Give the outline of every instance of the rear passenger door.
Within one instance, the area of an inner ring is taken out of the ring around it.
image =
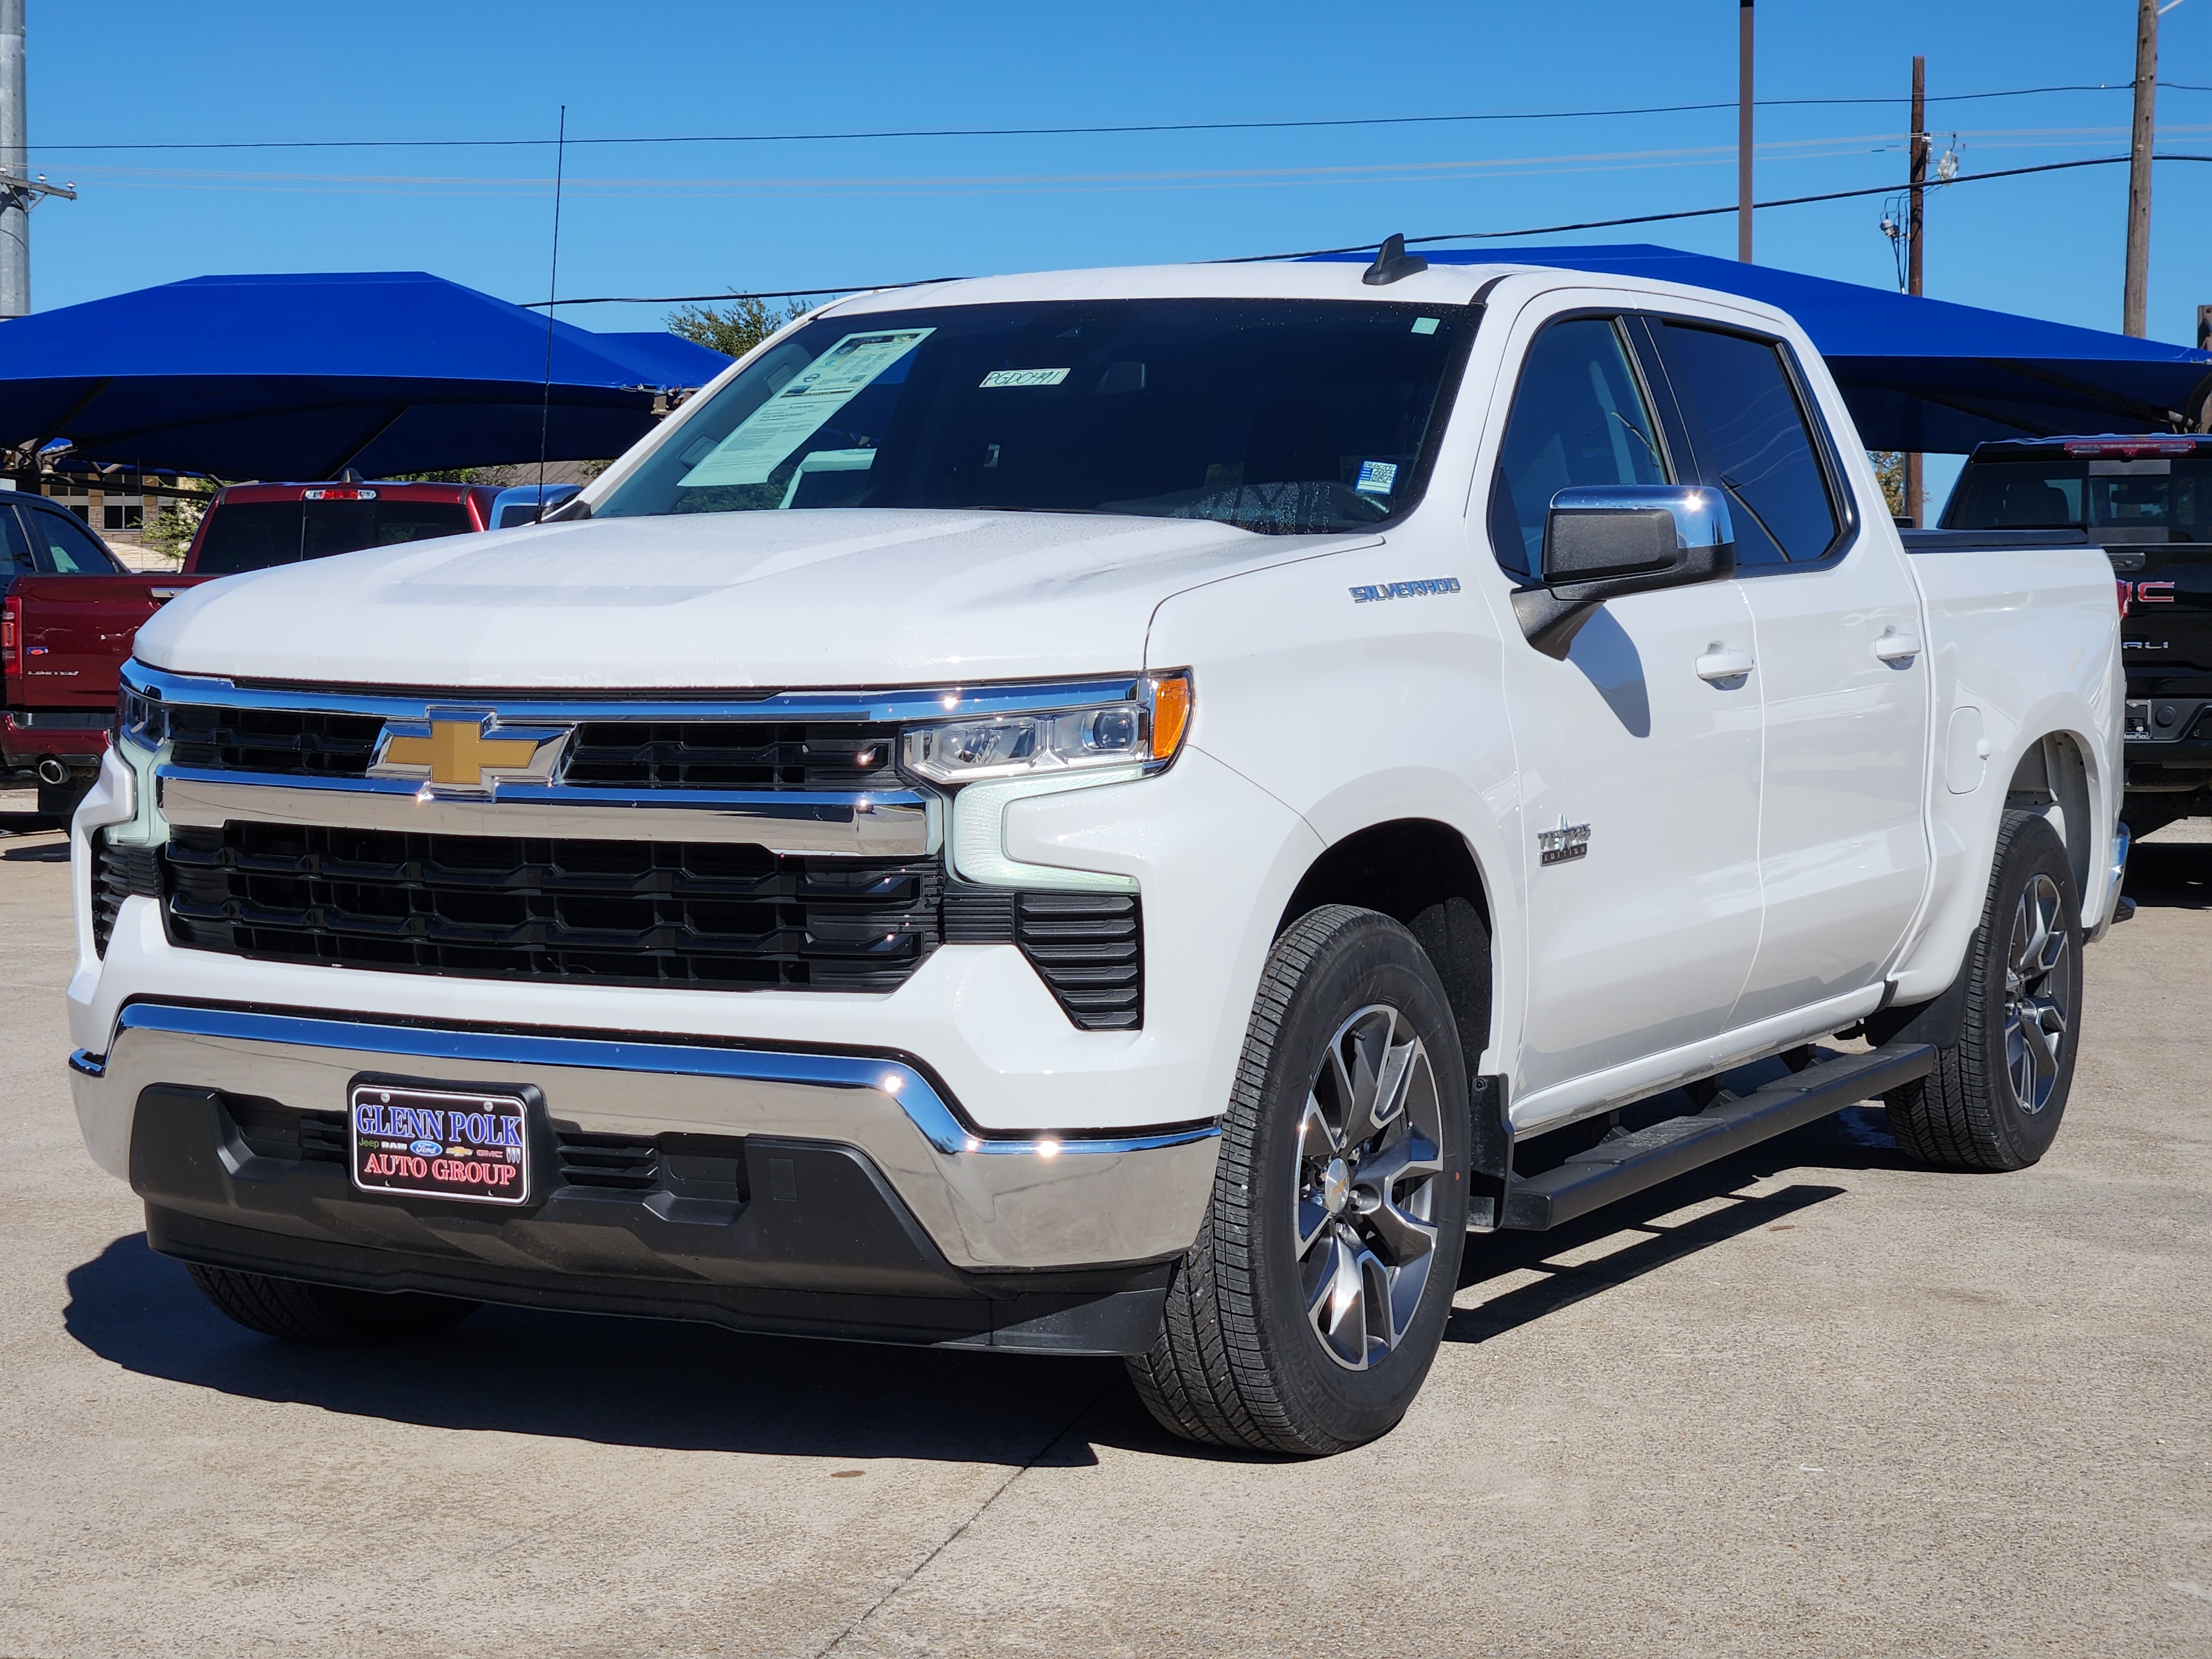
[[[0,502],[0,513],[21,537],[19,560],[28,564],[30,575],[16,586],[21,605],[23,697],[33,707],[99,707],[112,701],[118,663],[127,655],[137,630],[155,608],[143,585],[129,580],[100,541],[72,514],[33,500]]]
[[[1765,915],[1759,945],[1733,1023],[1743,1026],[1860,989],[1879,980],[1919,905],[1929,864],[1923,811],[1929,698],[1919,599],[1899,539],[1886,525],[1859,524],[1836,449],[1791,347],[1771,337],[1690,319],[1651,317],[1642,325],[1660,361],[1701,481],[1726,491],[1735,527],[1740,587],[1752,611],[1765,737],[1759,854]]]

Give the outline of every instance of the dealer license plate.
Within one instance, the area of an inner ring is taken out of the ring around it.
[[[520,1095],[369,1083],[354,1085],[349,1097],[349,1137],[353,1183],[362,1191],[511,1205],[526,1204],[530,1194],[526,1103]]]

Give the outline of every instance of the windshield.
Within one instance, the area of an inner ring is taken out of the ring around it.
[[[1946,528],[1972,529],[2076,527],[2124,541],[2212,543],[2212,457],[2160,457],[2133,459],[2088,459],[2060,455],[2045,459],[1977,461],[1965,468],[1943,521]]]
[[[467,532],[473,529],[466,507],[460,503],[395,500],[294,501],[218,503],[210,512],[194,567],[195,574],[229,574],[337,554]]]
[[[595,508],[595,517],[828,507],[1003,508],[1209,520],[1274,534],[1363,529],[1404,511],[1419,497],[1422,459],[1475,318],[1463,307],[1340,301],[1162,300],[1065,301],[936,308],[818,319],[797,331],[719,391]]]

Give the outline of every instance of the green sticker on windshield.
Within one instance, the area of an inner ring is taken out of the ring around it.
[[[680,488],[766,483],[774,470],[830,420],[841,409],[934,331],[933,327],[847,334],[764,402],[682,477]]]
[[[1431,317],[1417,318],[1413,323],[1412,332],[1417,335],[1432,335],[1437,331],[1439,323],[1439,319]]]

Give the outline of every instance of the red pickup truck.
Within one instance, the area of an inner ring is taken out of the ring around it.
[[[36,775],[41,814],[65,814],[88,785],[106,748],[118,693],[118,672],[141,623],[196,578],[131,573],[75,514],[33,494],[0,492],[0,775]]]
[[[131,574],[76,516],[36,495],[0,494],[0,668],[4,668],[4,696],[0,696],[0,776],[36,773],[41,815],[66,815],[96,773],[113,714],[119,670],[140,625],[172,596],[206,580],[349,551],[483,530],[489,526],[495,489],[461,484],[349,482],[235,485],[220,491],[204,515],[179,574]]]
[[[341,553],[489,529],[496,489],[454,483],[350,482],[235,485],[222,489],[204,515],[184,565],[186,575],[225,575]]]

